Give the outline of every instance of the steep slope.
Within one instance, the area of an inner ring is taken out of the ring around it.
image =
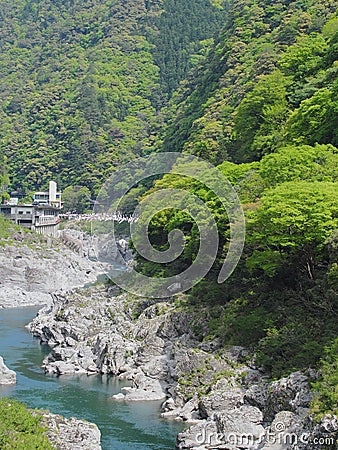
[[[287,142],[297,142],[311,145],[316,142],[337,144],[337,116],[334,104],[337,100],[337,65],[337,35],[338,25],[336,1],[318,2],[311,0],[282,1],[276,2],[267,1],[235,0],[228,14],[227,24],[224,31],[197,72],[180,91],[180,96],[172,104],[171,112],[172,118],[165,135],[163,149],[169,151],[187,151],[206,158],[215,163],[228,159],[239,162],[256,160]],[[316,113],[310,127],[306,125],[314,109],[321,110],[324,104],[326,112]]]
[[[215,336],[226,345],[242,345],[251,349],[259,364],[276,376],[307,367],[317,367],[326,347],[333,352],[337,328],[338,248],[338,158],[338,114],[337,53],[338,29],[337,2],[291,1],[275,3],[268,1],[235,0],[230,10],[226,29],[195,74],[183,85],[169,107],[172,117],[164,137],[163,150],[189,152],[219,164],[219,168],[235,188],[240,198],[246,218],[246,243],[241,260],[232,276],[223,284],[217,284],[217,278],[229,246],[229,219],[216,195],[200,183],[168,174],[155,184],[153,191],[165,188],[184,189],[199,197],[211,210],[217,222],[220,246],[214,265],[206,277],[192,289],[189,298],[191,303],[205,308],[202,314],[209,317],[208,324],[211,336]],[[138,257],[138,267],[148,276],[171,276],[182,272],[192,265],[199,247],[198,225],[182,211],[168,209],[153,217],[149,228],[150,240],[157,250],[167,250],[168,234],[179,228],[186,235],[184,252],[175,261],[161,265]],[[337,398],[334,393],[332,403],[336,403]]]
[[[0,70],[2,82],[0,118],[1,145],[8,159],[13,188],[25,190],[40,187],[49,177],[57,175],[61,185],[74,183],[94,188],[99,184],[102,177],[112,166],[137,154],[151,143],[151,123],[155,114],[154,102],[157,88],[157,69],[153,63],[148,44],[140,32],[138,23],[145,14],[144,2],[139,0],[124,2],[104,2],[93,0],[85,3],[81,1],[17,0],[13,2],[1,2],[1,59]]]
[[[148,18],[147,22],[150,27],[147,34],[149,40],[153,45],[152,51],[154,59],[160,70],[161,93],[170,97],[181,81],[187,77],[189,70],[199,62],[224,25],[228,11],[228,2],[224,0],[217,1],[207,0],[162,0],[162,13],[157,15],[153,14]]]
[[[152,150],[156,135],[162,123],[158,110],[172,90],[187,73],[191,54],[198,52],[201,46],[199,42],[211,37],[221,26],[225,12],[219,1],[216,7],[207,0],[175,2],[167,0],[155,1],[133,0],[124,1],[36,0],[16,0],[9,2],[0,0],[0,49],[2,56],[0,63],[2,86],[0,97],[0,152],[4,152],[8,159],[11,188],[24,191],[42,188],[51,177],[56,178],[62,189],[69,185],[85,186],[95,193],[107,175],[119,164]],[[195,14],[187,14],[191,10]]]

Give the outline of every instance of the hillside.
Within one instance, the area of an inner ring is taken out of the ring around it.
[[[241,345],[251,349],[257,363],[275,377],[308,367],[318,368],[325,352],[331,355],[330,363],[325,363],[325,389],[319,410],[336,410],[337,396],[328,394],[336,379],[337,292],[338,166],[338,112],[337,55],[338,29],[337,2],[291,1],[286,2],[252,1],[233,1],[225,29],[198,69],[181,87],[169,107],[170,121],[165,131],[162,150],[188,152],[207,159],[218,166],[235,188],[241,200],[246,218],[246,243],[242,258],[234,274],[223,284],[216,283],[229,243],[229,225],[227,215],[216,196],[200,183],[172,175],[165,176],[151,192],[165,188],[185,189],[201,198],[213,212],[218,226],[220,248],[214,265],[205,279],[195,286],[189,296],[191,306],[200,308],[201,317],[208,317],[209,335],[221,340],[224,345]],[[180,273],[192,264],[197,253],[199,236],[197,226],[186,214],[175,210],[168,210],[152,218],[149,239],[158,250],[167,249],[167,235],[178,227],[186,234],[186,246],[180,258],[174,262],[161,265],[138,258],[139,268],[148,276],[170,276]]]
[[[159,77],[162,95],[169,98],[177,88],[182,80],[186,79],[190,70],[200,62],[218,34],[218,31],[222,29],[228,13],[228,6],[226,1],[198,0],[164,0],[161,14],[152,15],[145,20],[148,27],[146,36],[153,45],[152,52],[156,65],[160,68]]]
[[[320,2],[309,0],[279,2],[243,0],[233,2],[224,31],[209,53],[205,61],[179,92],[178,101],[172,104],[171,121],[165,133],[164,151],[187,151],[208,159],[215,164],[227,159],[237,162],[255,161],[286,144],[292,143],[312,145],[316,142],[338,145],[337,126],[337,32],[338,22],[336,1]]]
[[[199,197],[214,213],[220,245],[214,265],[207,276],[189,292],[184,308],[205,324],[206,330],[194,330],[201,341],[215,339],[223,345],[244,346],[249,352],[248,358],[273,378],[308,368],[319,370],[316,388],[321,392],[313,407],[318,415],[337,411],[337,393],[334,389],[337,380],[338,210],[338,28],[337,1],[291,0],[235,0],[231,2],[119,1],[53,1],[16,1],[11,3],[0,1],[2,40],[0,70],[3,85],[0,114],[1,159],[8,172],[12,188],[31,189],[40,187],[52,176],[57,176],[59,186],[80,185],[95,193],[104,179],[114,168],[136,156],[158,151],[176,151],[197,155],[218,166],[238,192],[246,218],[246,245],[236,271],[224,284],[217,284],[217,277],[229,245],[229,222],[226,212],[212,190],[191,179],[167,174],[146,193],[150,183],[136,191],[145,197],[164,188],[184,189]],[[181,256],[172,264],[159,264],[137,257],[138,269],[148,276],[173,276],[189,267],[196,257],[199,243],[198,227],[187,214],[172,208],[154,216],[149,226],[150,240],[159,251],[168,249],[167,234],[179,227],[185,234],[186,246]],[[0,182],[6,184],[6,171],[1,169]],[[128,207],[135,200],[127,198]]]
[[[2,83],[0,98],[0,153],[7,155],[11,189],[23,191],[43,188],[51,177],[55,178],[62,189],[71,185],[87,186],[92,193],[97,191],[105,177],[119,164],[151,151],[162,120],[158,114],[160,106],[166,102],[168,92],[177,86],[188,70],[190,54],[199,52],[201,41],[211,38],[221,26],[223,10],[205,0],[196,2],[148,1],[139,0],[119,1],[42,0],[16,0],[12,2],[0,1],[0,49],[1,53],[0,72]],[[170,73],[168,68],[175,59],[181,68],[173,67]],[[182,12],[183,24],[176,19]],[[188,10],[196,11],[193,15],[186,15]],[[174,19],[170,12],[177,9]]]

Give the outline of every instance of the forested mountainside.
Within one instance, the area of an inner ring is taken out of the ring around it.
[[[256,354],[257,362],[276,376],[307,367],[316,367],[327,352],[327,359],[322,364],[321,398],[316,405],[318,413],[336,408],[337,339],[338,249],[338,130],[338,30],[337,1],[289,0],[285,1],[251,0],[181,2],[167,1],[29,1],[17,0],[10,3],[1,1],[2,58],[0,63],[2,83],[0,118],[1,147],[6,159],[13,188],[37,188],[56,173],[61,187],[75,184],[89,187],[94,194],[104,178],[119,164],[135,156],[157,151],[183,151],[205,158],[218,166],[237,190],[247,218],[246,244],[242,258],[232,277],[220,286],[216,280],[229,242],[229,227],[226,213],[213,193],[193,180],[168,175],[156,182],[153,190],[171,187],[189,190],[201,198],[215,213],[221,245],[216,262],[207,277],[192,289],[187,306],[204,315],[210,337],[217,337],[225,344],[244,345]],[[154,217],[150,227],[150,240],[160,251],[167,248],[166,234],[178,226],[187,235],[186,247],[181,257],[172,264],[159,265],[138,259],[138,269],[151,276],[179,273],[193,262],[198,246],[198,229],[189,217],[181,212],[168,210]],[[222,29],[214,41],[211,36],[218,26]],[[186,18],[188,8],[196,12]]]
[[[147,35],[149,42],[153,44],[152,53],[156,64],[160,70],[161,93],[165,99],[172,94],[182,80],[186,78],[190,69],[194,67],[202,60],[218,31],[223,28],[228,12],[228,2],[221,0],[186,0],[182,1],[176,0],[164,0],[161,14],[152,14],[147,19],[148,31]]]
[[[228,13],[226,25],[218,41],[211,49],[204,63],[200,65],[197,75],[189,78],[172,105],[171,124],[165,135],[164,149],[171,151],[185,150],[208,159],[215,163],[228,159],[237,162],[257,160],[265,154],[269,153],[286,144],[301,143],[312,145],[316,142],[338,144],[337,99],[337,22],[337,2],[304,0],[292,1],[269,1],[243,0],[234,2]]]
[[[0,1],[0,75],[1,79],[0,108],[0,149],[7,157],[12,189],[31,190],[44,186],[51,177],[56,178],[61,188],[74,184],[87,187],[95,193],[103,180],[117,165],[134,157],[151,151],[161,122],[158,112],[168,96],[186,74],[190,63],[190,54],[196,60],[206,44],[222,25],[223,10],[221,1],[212,6],[209,0],[181,1],[165,0],[91,1],[73,0],[15,0],[11,2]]]
[[[61,186],[74,183],[91,187],[96,185],[108,168],[122,160],[138,153],[149,144],[151,122],[154,116],[151,96],[156,94],[157,69],[152,62],[148,44],[137,30],[137,23],[145,14],[144,3],[136,0],[127,2],[75,1],[19,1],[1,2],[1,117],[1,146],[7,157],[13,187],[20,189],[33,189],[57,174]]]
[[[195,72],[189,76],[169,105],[169,123],[163,135],[162,150],[188,152],[207,159],[218,166],[236,188],[245,212],[247,225],[245,250],[236,271],[225,284],[219,285],[216,280],[228,247],[229,229],[227,215],[219,201],[210,190],[193,180],[168,175],[156,183],[154,189],[175,188],[188,190],[202,199],[213,211],[217,222],[221,246],[216,262],[205,280],[195,286],[189,296],[190,307],[207,318],[210,336],[217,336],[224,344],[244,345],[255,353],[256,361],[276,376],[307,367],[317,367],[322,357],[324,383],[316,385],[323,391],[315,408],[318,412],[337,411],[337,394],[334,387],[337,383],[338,211],[338,31],[337,2],[292,1],[282,2],[239,0],[230,7],[224,30]],[[168,249],[166,234],[178,227],[187,235],[186,246],[180,258],[174,262],[162,266],[139,259],[139,266],[146,275],[174,275],[189,267],[197,254],[199,237],[197,226],[189,216],[179,211],[168,210],[154,217],[150,229],[151,243],[160,250]]]

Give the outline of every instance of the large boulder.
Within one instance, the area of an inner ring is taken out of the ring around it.
[[[304,416],[307,414],[309,405],[313,398],[313,394],[310,389],[308,378],[306,375],[299,371],[291,374],[287,377],[282,378],[270,384],[268,388],[267,398],[265,406],[265,421],[272,421],[276,414],[282,411],[290,411],[300,416]]]
[[[82,420],[73,417],[69,419],[62,417],[62,416],[49,413],[45,413],[43,416],[43,422],[48,428],[47,436],[51,443],[59,450],[101,450],[101,443],[100,445],[101,434],[99,428],[95,424]]]
[[[9,369],[5,364],[2,357],[0,357],[0,385],[11,385],[16,383],[16,373],[12,370]]]

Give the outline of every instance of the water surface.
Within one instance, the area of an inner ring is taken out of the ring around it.
[[[111,395],[119,392],[124,383],[116,378],[103,375],[46,376],[41,367],[41,363],[45,355],[49,352],[48,347],[40,345],[38,340],[32,337],[25,326],[35,315],[38,310],[37,306],[11,309],[0,309],[0,354],[4,359],[6,365],[17,373],[17,385],[8,387],[0,386],[0,396],[12,396],[34,408],[47,409],[54,413],[69,417],[73,416],[96,423],[100,428],[102,435],[102,450],[173,450],[175,446],[175,438],[177,433],[182,430],[182,424],[172,421],[164,420],[159,417],[160,402],[139,402],[127,403],[110,400]]]

